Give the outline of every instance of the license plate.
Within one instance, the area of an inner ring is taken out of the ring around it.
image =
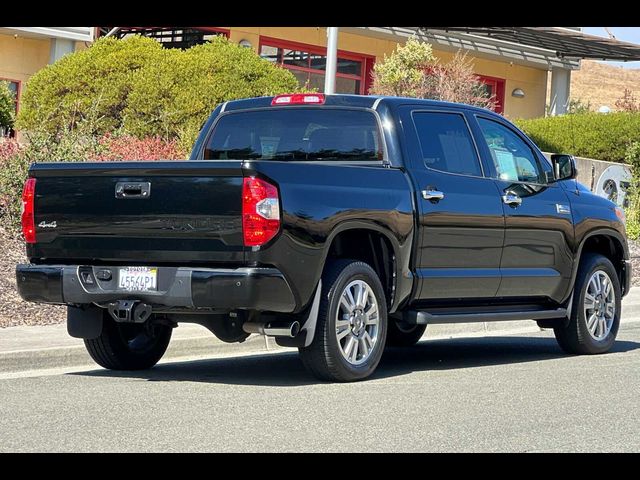
[[[157,268],[143,267],[127,267],[119,269],[118,284],[118,288],[130,291],[157,291]]]

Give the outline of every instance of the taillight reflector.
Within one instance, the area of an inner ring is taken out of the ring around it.
[[[245,246],[259,246],[263,245],[273,238],[278,232],[280,227],[280,215],[278,195],[278,191],[276,187],[261,179],[253,177],[245,177],[243,181],[242,206],[242,216],[243,238]]]
[[[271,105],[278,105],[311,104],[325,104],[325,98],[324,94],[306,94],[300,93],[298,94],[287,94],[275,96],[272,101]]]
[[[22,213],[21,218],[22,230],[26,243],[36,243],[36,237],[34,213],[35,190],[36,182],[36,178],[28,178],[25,183],[23,191],[22,202]]]

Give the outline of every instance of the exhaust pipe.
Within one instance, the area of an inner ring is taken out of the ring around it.
[[[267,323],[245,322],[242,327],[245,332],[259,334],[276,337],[286,337],[293,338],[297,336],[300,330],[300,325],[298,321],[291,322],[271,322]]]

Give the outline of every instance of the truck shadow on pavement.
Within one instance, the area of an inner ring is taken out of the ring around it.
[[[423,341],[412,347],[387,349],[371,380],[400,376],[414,372],[439,371],[491,366],[498,366],[547,360],[593,361],[594,356],[572,356],[562,352],[553,338],[530,337],[492,337],[488,338],[461,338]],[[180,381],[238,385],[275,386],[298,386],[325,383],[317,380],[305,370],[295,351],[278,353],[161,363],[152,369],[144,371],[123,372],[102,370],[76,372],[71,375],[119,378],[134,378],[157,382]],[[608,355],[627,352],[640,348],[640,343],[618,340]]]

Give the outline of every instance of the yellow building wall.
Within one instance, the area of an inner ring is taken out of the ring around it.
[[[0,34],[0,78],[5,78],[22,82],[21,87],[23,91],[26,81],[37,71],[47,65],[50,54],[50,39],[42,39],[26,38],[20,36],[16,37],[9,35]]]
[[[499,61],[476,57],[472,57],[475,73],[505,79],[505,96],[504,115],[510,119],[539,117],[545,114],[547,76],[547,70],[518,65],[507,61]],[[313,45],[326,47],[327,42],[326,29],[322,27],[224,27],[230,30],[230,40],[237,43],[241,40],[248,40],[256,52],[258,52],[260,35]],[[353,52],[375,56],[378,62],[395,50],[397,45],[395,41],[379,39],[345,32],[339,32],[338,49]],[[452,59],[453,53],[434,49],[434,55],[444,61]],[[517,88],[521,88],[525,93],[525,98],[512,97],[511,92]]]
[[[24,91],[27,80],[35,73],[47,65],[50,58],[51,40],[47,38],[41,39],[24,37],[19,35],[15,37],[11,35],[0,34],[0,78],[3,78],[21,82],[21,91]],[[88,44],[84,42],[75,42],[75,51],[87,48]]]

